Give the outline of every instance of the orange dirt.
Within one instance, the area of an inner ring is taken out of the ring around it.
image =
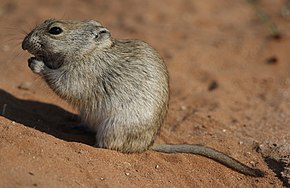
[[[256,7],[248,1],[233,1],[229,0],[207,1],[174,0],[160,1],[147,0],[139,1],[129,0],[115,1],[101,0],[73,1],[63,0],[38,1],[2,0],[0,4],[0,127],[0,187],[133,187],[288,187],[290,182],[290,57],[289,53],[290,45],[290,12],[285,1],[257,1]],[[149,151],[139,154],[124,154],[110,150],[94,148],[94,135],[72,128],[80,122],[75,110],[54,94],[39,77],[31,72],[27,65],[29,54],[21,50],[21,43],[25,35],[37,24],[48,18],[83,19],[96,19],[110,29],[115,38],[136,38],[144,40],[156,48],[164,58],[169,70],[171,91],[170,108],[166,121],[156,142],[161,143],[197,143],[209,146],[226,153],[248,165],[263,170],[268,174],[263,178],[247,177],[204,157],[186,154],[165,154]],[[277,25],[280,32],[274,36],[269,30],[271,22]],[[262,11],[272,20],[262,21],[256,14]]]

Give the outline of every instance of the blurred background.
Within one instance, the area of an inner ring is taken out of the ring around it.
[[[21,160],[13,155],[9,158],[11,162],[3,160],[10,151],[19,152],[11,145],[19,145],[32,151],[37,151],[44,148],[48,151],[54,151],[61,146],[51,146],[55,143],[65,143],[74,139],[68,125],[71,120],[65,115],[78,112],[56,96],[39,77],[31,72],[27,65],[29,54],[21,49],[22,40],[35,26],[47,19],[93,19],[98,21],[110,30],[115,39],[140,39],[149,43],[160,53],[169,69],[171,97],[169,114],[156,142],[165,143],[201,143],[229,153],[233,156],[247,162],[251,159],[258,163],[246,163],[261,168],[269,173],[268,177],[258,181],[251,179],[222,175],[229,172],[197,158],[195,165],[201,164],[200,169],[187,165],[191,162],[181,156],[176,156],[175,160],[165,157],[165,159],[173,161],[176,166],[166,166],[161,171],[153,172],[143,167],[149,164],[154,166],[155,162],[162,161],[162,156],[155,155],[147,160],[143,158],[144,163],[135,164],[139,158],[135,156],[125,157],[137,166],[138,172],[132,167],[135,174],[130,181],[117,173],[127,169],[108,165],[109,172],[91,164],[84,167],[93,169],[86,174],[103,173],[111,183],[122,182],[123,186],[142,185],[174,185],[184,187],[193,185],[231,187],[238,181],[245,187],[258,186],[289,186],[290,141],[290,61],[289,57],[290,41],[290,0],[242,0],[238,1],[226,0],[213,1],[187,0],[168,0],[164,1],[146,0],[49,0],[45,1],[33,0],[0,0],[0,112],[2,125],[10,126],[10,132],[0,132],[0,143],[11,148],[0,152],[0,166],[8,170],[0,172],[0,187],[2,181],[13,182],[6,177],[21,177],[20,186],[30,181],[19,171],[11,171],[15,161],[28,161],[29,155],[24,155]],[[45,141],[39,141],[44,147],[33,145],[28,148],[18,136],[14,137],[19,131],[30,132],[26,140],[43,137],[36,129],[61,139],[55,139],[45,136]],[[88,178],[88,182],[80,175],[72,174],[64,178],[64,185],[71,185],[68,177],[79,177],[82,185],[93,185],[101,179]],[[53,161],[41,155],[42,160],[50,162],[49,174],[54,175],[54,169],[69,167],[59,161]],[[40,164],[26,162],[30,169],[36,169]],[[73,161],[77,158],[75,153],[70,153],[68,158]],[[77,141],[87,143],[84,133]],[[40,182],[46,182],[46,176],[38,176]],[[114,161],[119,161],[113,154],[108,157]],[[70,168],[73,172],[79,168],[74,166]],[[54,182],[52,175],[47,182]],[[18,130],[11,122],[17,123]],[[152,172],[154,176],[146,178]],[[83,147],[75,144],[75,148]],[[34,129],[24,129],[30,126]],[[58,157],[64,157],[61,152]],[[40,170],[39,174],[46,172]],[[52,185],[60,187],[57,183]],[[55,172],[60,176],[61,172]]]

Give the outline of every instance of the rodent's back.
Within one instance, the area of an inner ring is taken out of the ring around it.
[[[102,60],[102,62],[108,64],[104,67],[97,91],[102,92],[102,99],[97,100],[102,104],[96,109],[97,113],[86,113],[87,108],[80,108],[84,114],[89,114],[86,121],[97,130],[97,146],[115,149],[124,152],[140,152],[146,150],[149,146],[153,144],[156,135],[163,122],[167,111],[169,94],[168,87],[168,74],[164,63],[154,49],[147,44],[141,41],[131,40],[114,40],[111,48],[100,54],[97,53],[97,58]],[[97,125],[95,123],[98,118],[105,120]],[[102,112],[106,109],[106,114]],[[103,117],[98,117],[101,113]]]

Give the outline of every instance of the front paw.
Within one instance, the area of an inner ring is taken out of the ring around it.
[[[38,74],[42,73],[43,69],[44,71],[45,66],[44,62],[40,60],[38,60],[34,57],[32,57],[28,59],[28,65],[33,72]]]

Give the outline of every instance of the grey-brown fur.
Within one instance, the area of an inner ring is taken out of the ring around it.
[[[96,132],[96,146],[116,150],[127,153],[145,151],[151,146],[152,150],[164,152],[188,152],[203,155],[218,161],[244,174],[256,176],[262,176],[262,172],[248,167],[220,152],[204,146],[194,145],[153,145],[154,140],[167,112],[169,95],[167,69],[163,61],[155,50],[146,43],[138,40],[117,40],[112,38],[110,32],[99,23],[94,21],[48,20],[38,26],[26,36],[21,47],[35,56],[28,60],[29,66],[33,72],[40,74],[54,91],[61,97],[80,110],[81,116],[86,125]]]

